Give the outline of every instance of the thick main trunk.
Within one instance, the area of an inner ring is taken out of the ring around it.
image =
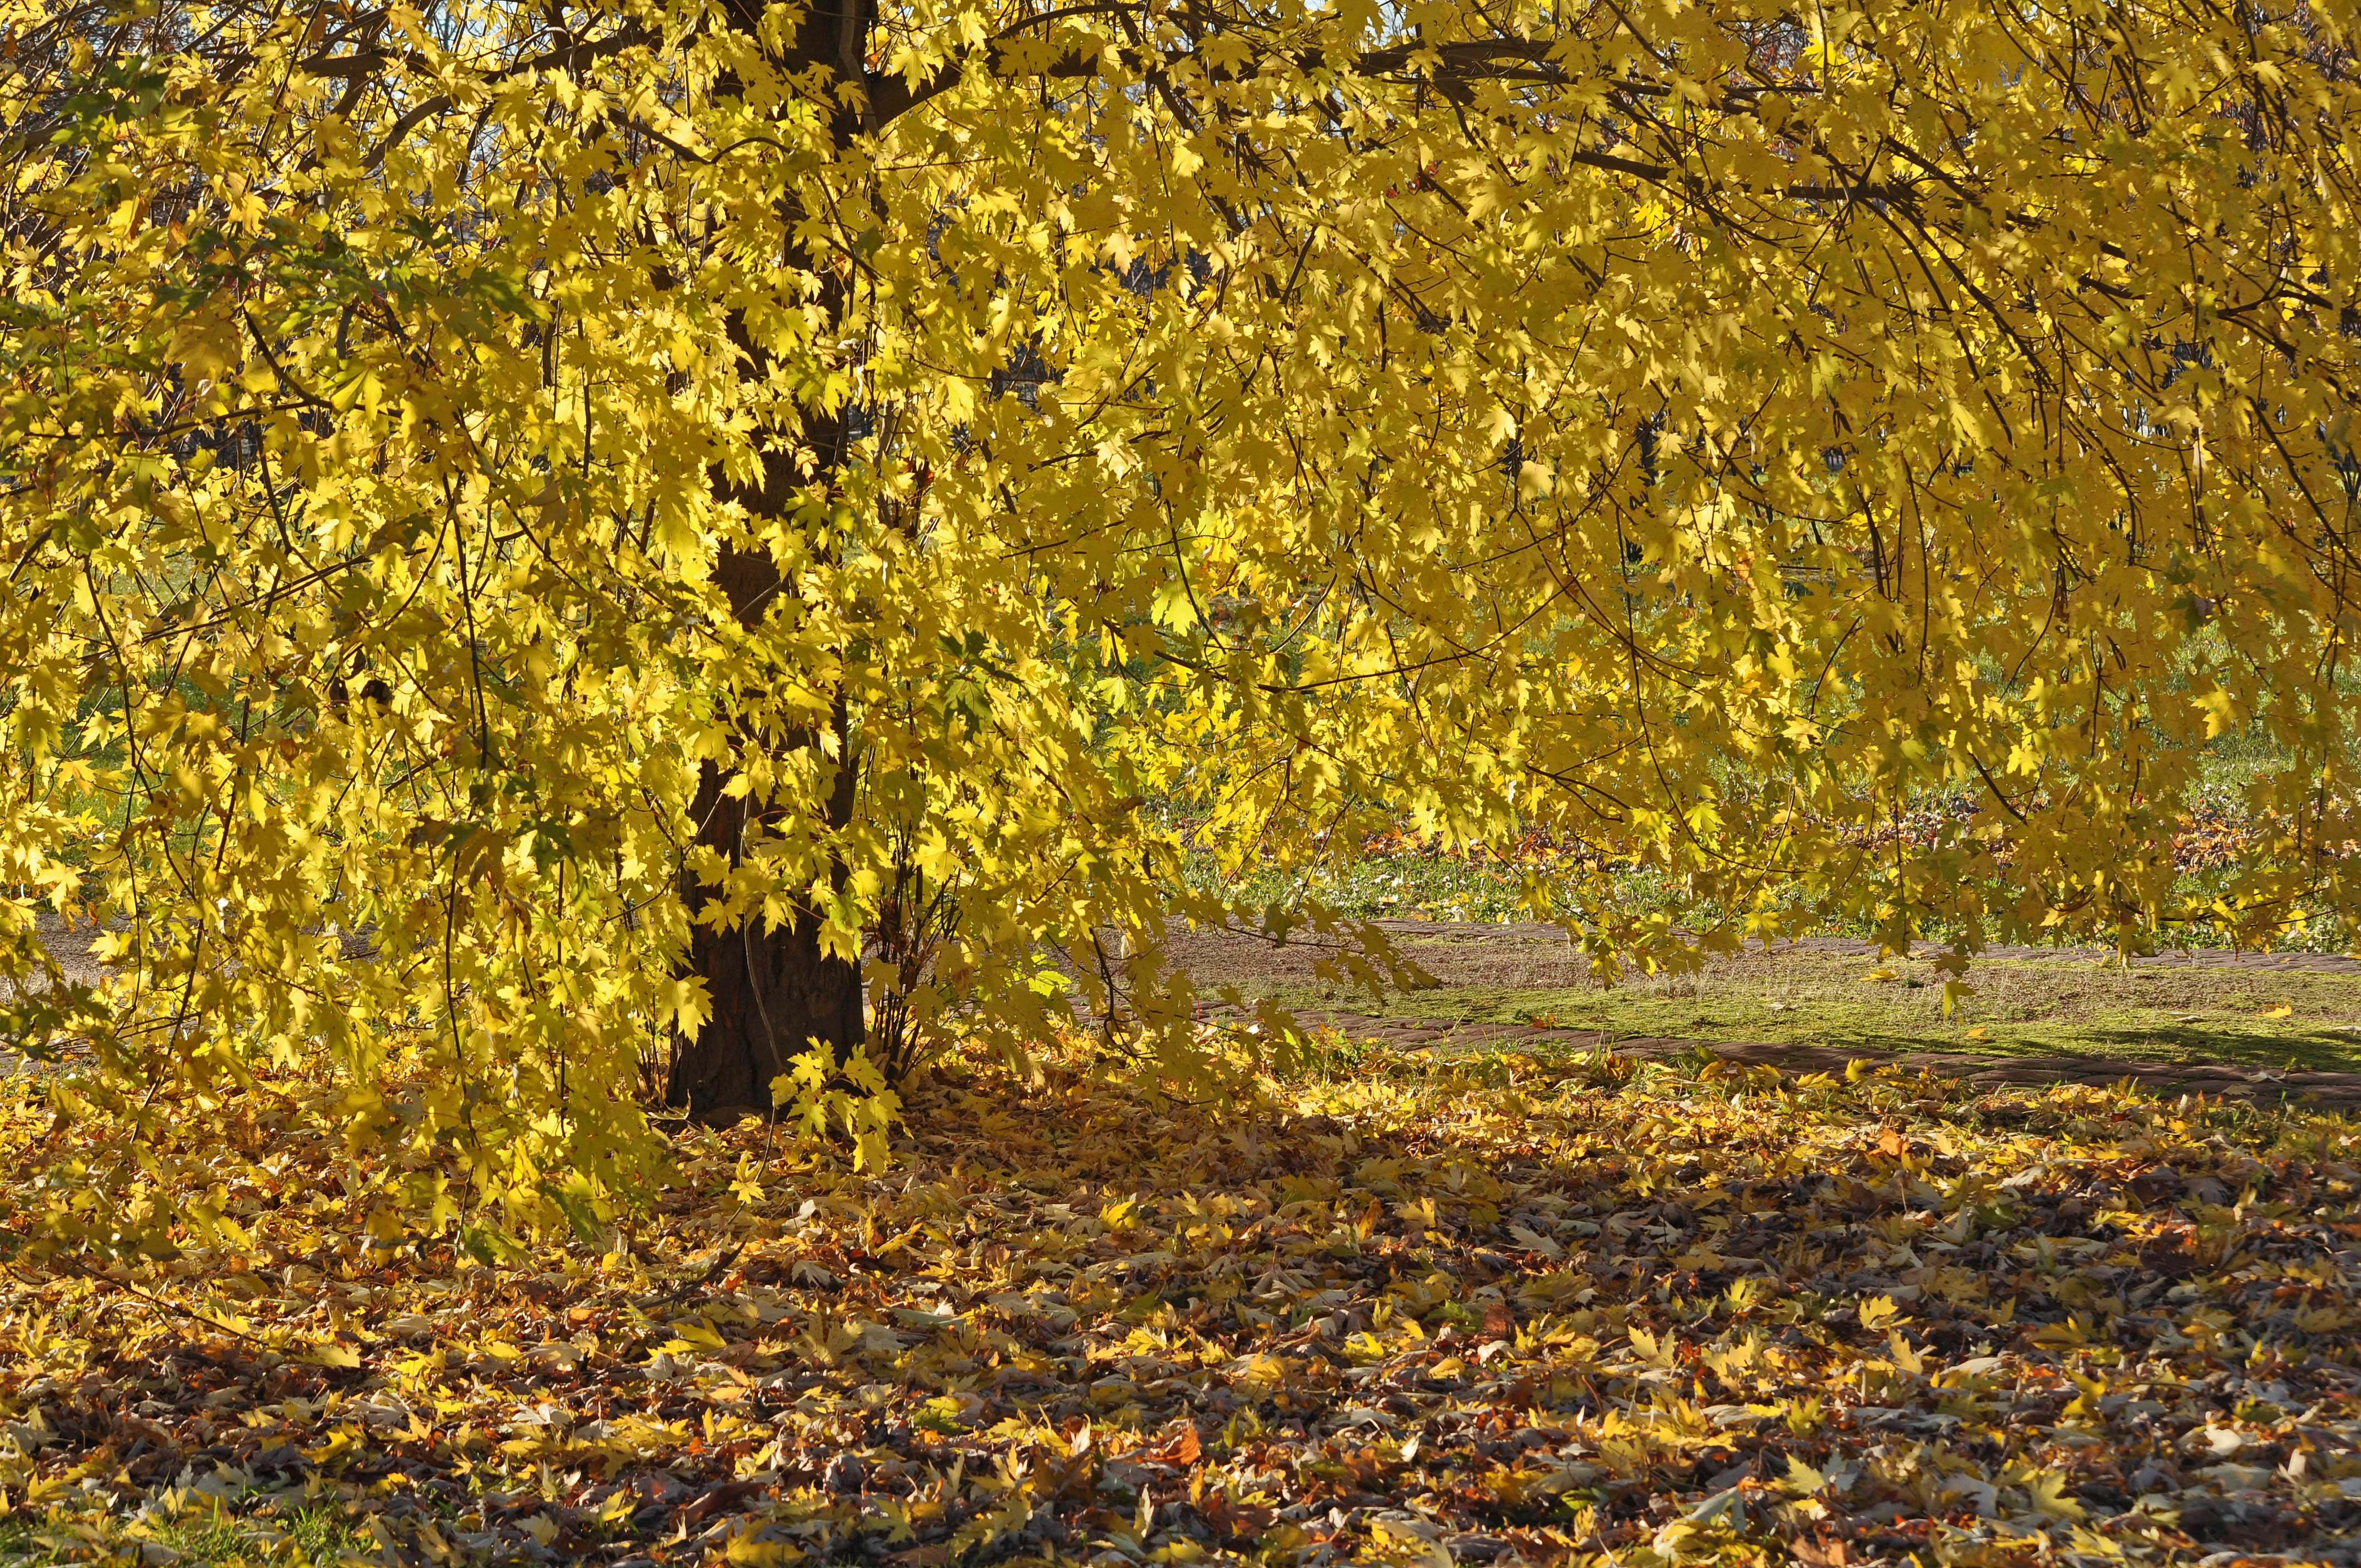
[[[822,951],[820,917],[798,905],[785,923],[769,929],[756,917],[724,931],[695,924],[683,973],[704,979],[713,1013],[695,1038],[675,1038],[667,1096],[671,1102],[702,1115],[734,1106],[770,1109],[773,1080],[815,1042],[843,1058],[864,1040],[863,996],[859,961]],[[813,406],[803,411],[801,435],[819,471],[799,474],[785,441],[763,454],[761,477],[750,485],[717,477],[718,489],[758,519],[789,518],[800,486],[813,479],[831,484],[847,460],[848,433],[841,412]],[[864,81],[865,39],[874,16],[874,0],[813,0],[801,13],[783,63],[799,71],[824,65],[846,82]],[[739,865],[750,840],[748,812],[763,808],[726,790],[730,774],[708,763],[692,809],[698,840]],[[724,549],[715,575],[741,626],[757,626],[787,589],[770,554]],[[832,828],[848,826],[854,807],[855,760],[842,702],[833,718],[840,766],[826,810]],[[772,373],[775,361],[741,314],[730,322],[730,337],[744,356],[740,373],[758,381]],[[842,283],[790,241],[785,262],[823,278],[819,304],[833,320],[843,312]],[[725,0],[734,22],[756,37],[775,0]],[[832,128],[839,147],[848,147],[862,127],[860,108],[839,100]],[[682,894],[692,917],[707,906],[714,893],[686,875]],[[780,212],[785,233],[796,234],[802,213],[789,205]]]
[[[820,921],[802,909],[792,919],[771,930],[755,917],[730,931],[695,926],[685,970],[705,980],[713,1013],[695,1037],[675,1039],[669,1089],[670,1102],[701,1115],[741,1106],[765,1112],[773,1106],[772,1082],[815,1041],[841,1056],[862,1042],[864,1031],[862,979],[858,962],[824,952],[819,942]],[[742,840],[746,802],[722,794],[724,773],[708,764],[697,804],[700,840],[728,853]],[[710,890],[686,890],[692,913],[701,907]]]
[[[841,1060],[864,1041],[864,1006],[860,962],[822,949],[820,916],[798,903],[788,919],[773,928],[752,912],[731,928],[694,923],[683,972],[704,980],[713,1011],[696,1036],[675,1037],[667,1091],[669,1102],[701,1116],[736,1106],[767,1112],[774,1104],[772,1085],[797,1056],[818,1044]],[[758,839],[760,806],[726,787],[733,774],[708,762],[691,810],[698,844],[719,850],[731,867],[741,863],[748,846]],[[776,566],[766,554],[725,551],[717,576],[741,620],[752,625],[780,586]],[[824,808],[829,826],[840,829],[851,823],[858,777],[841,702],[833,718],[840,762]],[[693,920],[719,894],[684,871],[681,894]]]
[[[695,1037],[675,1037],[667,1090],[668,1102],[701,1116],[735,1106],[767,1112],[773,1105],[772,1081],[816,1043],[841,1061],[864,1039],[863,990],[859,961],[823,950],[820,916],[796,902],[787,920],[773,928],[752,911],[725,928],[696,920],[720,894],[684,869],[680,894],[693,921],[682,974],[703,979],[713,1011]],[[691,808],[697,843],[719,851],[734,869],[761,837],[763,805],[729,788],[734,772],[707,762]],[[784,585],[768,553],[724,552],[716,574],[741,623],[754,626]],[[841,700],[830,721],[839,763],[823,811],[828,828],[840,829],[851,824],[856,798],[857,761]],[[745,499],[774,501],[783,479],[774,472],[761,489],[740,492]],[[785,743],[796,751],[815,745],[820,737],[808,733]]]

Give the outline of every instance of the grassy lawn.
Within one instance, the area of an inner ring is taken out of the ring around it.
[[[1877,1051],[1941,1048],[2018,1056],[2082,1054],[2180,1062],[2317,1069],[2361,1069],[2361,976],[2159,965],[2121,969],[2071,961],[1983,961],[1967,976],[1975,991],[1945,1017],[1941,974],[1927,962],[1797,952],[1717,959],[1697,975],[1633,978],[1610,988],[1578,982],[1567,962],[1562,983],[1452,983],[1453,944],[1411,939],[1404,948],[1445,979],[1436,988],[1373,1000],[1285,981],[1259,988],[1298,1008],[1483,1023],[1529,1023],[1629,1036],[1809,1044]]]

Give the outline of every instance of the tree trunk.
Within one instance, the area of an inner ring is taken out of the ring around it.
[[[701,1115],[737,1106],[767,1112],[774,1106],[772,1081],[815,1042],[842,1058],[864,1039],[863,992],[859,961],[823,950],[820,916],[797,903],[787,921],[771,928],[753,912],[730,929],[694,922],[718,895],[684,869],[680,891],[693,924],[683,972],[704,979],[713,1013],[695,1037],[675,1037],[666,1097],[670,1102]],[[767,809],[749,796],[728,793],[731,772],[707,762],[692,807],[697,843],[719,850],[732,868],[741,864]],[[769,554],[724,550],[715,573],[741,624],[754,625],[785,586]],[[851,821],[858,769],[846,707],[840,697],[831,719],[840,760],[824,810],[829,827],[841,828]],[[792,480],[784,459],[773,456],[758,488],[735,490],[735,499],[752,506],[785,506]],[[841,444],[825,444],[834,422],[816,414],[808,422],[840,464]],[[790,748],[816,744],[817,734],[789,740]]]
[[[858,962],[822,951],[818,916],[799,907],[790,920],[770,930],[754,916],[731,931],[694,925],[685,971],[705,980],[713,1013],[696,1037],[675,1039],[668,1091],[670,1102],[701,1115],[742,1106],[767,1113],[774,1104],[771,1084],[815,1040],[842,1056],[863,1040],[864,1027],[862,978]],[[694,810],[700,843],[720,850],[737,864],[751,802],[724,794],[725,772],[708,762],[703,770]],[[850,817],[855,775],[848,760],[829,806],[838,827]],[[713,896],[710,889],[686,884],[682,892],[693,916]]]
[[[739,1107],[767,1113],[774,1106],[772,1081],[815,1042],[842,1059],[864,1040],[864,1001],[860,961],[823,950],[820,916],[797,903],[788,920],[772,928],[752,912],[733,927],[718,929],[695,919],[719,896],[685,868],[680,889],[693,926],[683,973],[704,979],[713,1011],[695,1037],[675,1037],[667,1101],[699,1116]],[[697,843],[719,850],[732,868],[741,863],[767,809],[748,795],[732,795],[726,787],[733,773],[708,761],[691,809]],[[730,550],[718,561],[716,575],[741,624],[754,624],[784,587],[775,562],[767,554]],[[848,713],[840,697],[831,719],[840,762],[824,810],[829,827],[841,829],[851,820],[858,774]],[[784,505],[789,479],[784,459],[773,458],[759,489],[736,491],[736,499],[752,505]],[[827,451],[842,452],[819,427],[840,423],[814,414],[808,422]],[[817,734],[789,740],[790,748],[813,746]]]
[[[705,980],[713,1013],[695,1038],[675,1037],[667,1101],[700,1115],[741,1106],[766,1112],[774,1105],[770,1083],[815,1041],[842,1058],[864,1041],[864,1007],[860,963],[822,951],[818,915],[799,905],[784,924],[767,930],[758,916],[729,931],[695,924],[683,973]],[[866,37],[874,16],[874,0],[810,0],[786,53],[791,70],[826,64],[842,80],[863,82]],[[741,861],[756,802],[726,794],[729,773],[708,762],[692,808],[698,843],[719,850],[733,867]],[[786,587],[768,552],[723,551],[715,574],[741,625],[756,625]],[[717,488],[757,518],[785,518],[805,478],[784,450],[763,455],[762,478],[748,486],[716,477]],[[804,410],[801,434],[820,465],[811,479],[832,483],[847,460],[849,430],[842,415],[816,408]],[[827,809],[829,826],[840,828],[851,822],[857,774],[846,711],[840,701],[833,719],[840,762]],[[730,323],[730,338],[745,356],[741,373],[758,380],[771,372],[773,357],[739,317]],[[757,37],[770,0],[727,0],[726,8],[738,27]],[[839,148],[850,147],[863,127],[860,108],[839,102],[832,128]],[[712,892],[684,872],[682,894],[692,918],[710,903]],[[822,307],[833,316],[842,308],[841,283],[823,270]],[[817,270],[791,239],[786,262],[800,270]],[[785,233],[795,235],[801,214],[784,212]]]

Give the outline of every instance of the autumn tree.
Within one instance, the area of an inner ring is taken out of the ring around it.
[[[45,967],[37,905],[102,921],[112,990],[22,989],[18,1027],[71,1066],[56,1091],[124,1139],[268,1088],[418,1157],[388,1180],[431,1215],[487,1200],[576,1212],[642,1169],[646,1074],[678,1105],[789,1105],[877,1136],[895,1072],[950,1037],[1019,1052],[1059,1015],[1124,1012],[1103,1044],[1181,1075],[1205,1069],[1157,938],[1171,918],[1327,928],[1347,962],[1383,945],[1308,909],[1235,910],[1184,866],[1303,865],[1400,822],[1458,844],[1547,828],[1599,874],[1532,890],[1601,957],[1656,962],[1849,914],[1901,940],[2092,934],[2133,946],[2200,918],[2258,936],[2355,909],[2353,706],[2336,698],[2354,613],[2356,85],[2343,5],[1931,0],[1833,12],[1779,5],[1185,4],[91,5],[0,5],[8,297],[0,328],[0,651],[10,764],[0,790],[0,960],[22,981]],[[2169,841],[2216,736],[2267,740],[2246,801],[2268,829],[2239,882],[2199,906],[2177,890]],[[161,1193],[170,1173],[126,1156],[82,1183]],[[1683,919],[1624,902],[1634,870],[1694,900]],[[122,1196],[126,1236],[164,1212]]]

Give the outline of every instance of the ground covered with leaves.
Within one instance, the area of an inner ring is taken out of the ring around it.
[[[0,1559],[885,1563],[2361,1563],[2361,1229],[2356,1124],[2335,1117],[2076,1088],[1969,1096],[1933,1080],[1622,1061],[1423,1063],[1383,1055],[1223,1111],[1158,1102],[1074,1072],[1028,1083],[981,1069],[920,1088],[892,1167],[865,1174],[747,1126],[681,1133],[682,1184],[637,1224],[494,1267],[435,1247],[376,1248],[339,1213],[331,1146],[290,1141],[270,1178],[219,1195],[244,1244],[197,1248],[143,1275],[16,1272],[0,1310]]]

